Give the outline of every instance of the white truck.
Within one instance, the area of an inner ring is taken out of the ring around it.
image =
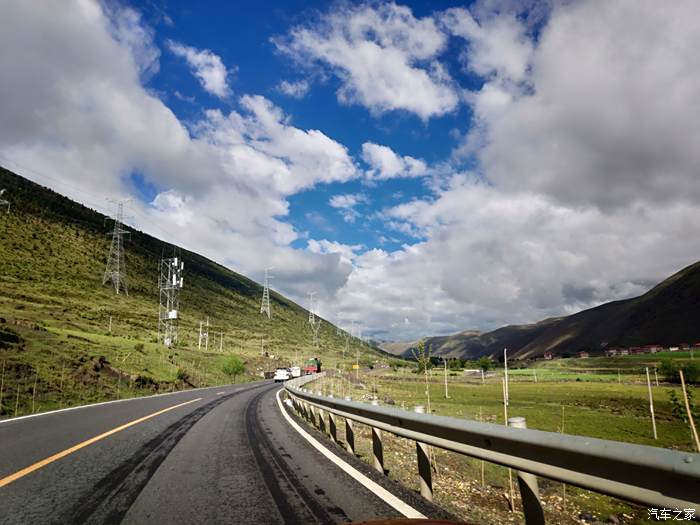
[[[297,366],[290,367],[291,375],[293,378],[300,377],[301,375],[301,368]]]

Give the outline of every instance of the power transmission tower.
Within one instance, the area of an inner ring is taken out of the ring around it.
[[[208,351],[208,347],[209,325],[209,319],[207,316],[206,326],[203,321],[200,321],[199,333],[198,346],[198,350],[201,350],[202,342],[203,340],[205,343],[205,352]]]
[[[163,335],[163,342],[165,346],[170,347],[177,341],[177,325],[179,317],[179,293],[183,285],[183,280],[182,273],[184,269],[184,262],[176,256],[172,258],[161,259],[160,264],[159,291],[159,314],[158,337],[160,341],[161,332]]]
[[[264,286],[261,306],[260,313],[266,313],[269,320],[271,317],[270,303],[269,290],[269,279],[275,278],[267,273],[274,268],[270,267],[265,269]]]
[[[308,321],[311,327],[313,336],[313,346],[317,349],[319,345],[318,338],[318,334],[321,323],[321,320],[316,318],[314,308],[314,298],[315,292],[308,292],[310,304],[309,307],[309,317]]]
[[[123,208],[126,201],[116,201],[116,216],[114,220],[114,228],[111,234],[112,241],[105,271],[103,278],[103,285],[111,281],[115,288],[117,295],[122,288],[128,297],[128,290],[126,274],[126,265],[124,256],[123,235],[130,233],[122,227],[123,221]]]
[[[9,215],[10,209],[10,202],[4,199],[3,198],[4,193],[5,195],[6,189],[2,189],[1,191],[0,189],[0,207],[7,207],[6,213],[8,213]]]
[[[309,298],[309,316],[308,320],[309,324],[313,327],[315,323],[314,304],[314,296],[316,292],[308,292]]]
[[[317,350],[319,346],[319,340],[318,335],[319,331],[322,321],[320,318],[317,318],[312,328],[313,328],[313,343]]]

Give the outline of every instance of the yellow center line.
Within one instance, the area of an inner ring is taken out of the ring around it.
[[[5,486],[47,465],[71,454],[77,451],[109,436],[152,418],[177,408],[193,403],[202,399],[201,397],[172,406],[129,422],[120,426],[84,441],[22,469],[4,478],[0,479],[0,488]]]

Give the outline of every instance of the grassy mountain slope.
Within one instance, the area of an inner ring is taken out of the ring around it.
[[[326,366],[349,365],[357,347],[365,364],[387,357],[352,340],[347,343],[331,324],[324,322],[320,330],[320,351],[313,349],[307,311],[278,293],[271,292],[272,321],[259,313],[262,289],[257,283],[185,249],[178,252],[185,262],[184,285],[180,298],[181,316],[178,345],[170,350],[157,343],[158,263],[162,253],[169,257],[175,248],[136,230],[125,239],[129,295],[115,294],[114,289],[101,283],[111,238],[106,235],[113,223],[102,215],[0,167],[0,188],[8,188],[5,196],[12,204],[11,214],[0,213],[0,369],[4,366],[0,391],[0,416],[29,412],[34,397],[34,410],[128,395],[221,383],[227,380],[221,371],[222,363],[233,352],[246,361],[246,378],[257,377],[261,371],[319,355]],[[197,350],[199,323],[209,317],[211,327],[208,352]],[[112,317],[112,332],[107,331]],[[264,351],[276,358],[263,356]]]
[[[541,356],[547,350],[559,355],[572,354],[581,350],[587,350],[593,354],[602,354],[605,346],[631,346],[649,344],[676,345],[683,342],[692,343],[700,341],[700,261],[676,273],[640,297],[607,303],[566,317],[547,319],[534,324],[506,326],[487,333],[464,332],[450,336],[426,338],[426,344],[431,346],[434,354],[451,357],[476,358],[485,355],[496,357],[507,347],[510,355],[524,358]],[[410,345],[401,352],[403,356],[410,356]]]

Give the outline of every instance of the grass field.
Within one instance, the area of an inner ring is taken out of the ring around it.
[[[668,390],[680,388],[663,383],[652,388],[659,440],[653,440],[646,385],[629,382],[618,383],[616,374],[613,381],[560,381],[552,379],[533,381],[511,381],[508,416],[525,416],[529,428],[598,438],[689,451],[694,451],[691,435],[687,425],[673,415]],[[484,464],[485,485],[481,484],[481,461],[442,451],[436,451],[435,484],[436,502],[472,523],[513,523],[522,521],[522,514],[508,512],[504,495],[507,491],[507,469],[488,463]],[[444,386],[435,375],[429,385],[431,410],[437,414],[500,424],[504,423],[501,374],[488,376],[485,384],[464,382],[461,377],[449,376],[448,391],[450,398],[446,400]],[[604,522],[611,515],[628,523],[648,523],[646,510],[615,499],[547,480],[540,480],[548,523],[581,523],[577,516],[588,511]],[[338,395],[351,395],[353,399],[366,401],[375,396],[384,404],[389,402],[400,408],[411,409],[416,405],[427,405],[425,384],[419,376],[383,373],[364,373],[361,377],[362,388],[341,378],[327,378],[316,384],[323,392]],[[385,443],[385,456],[391,477],[418,491],[414,447],[408,440],[387,436]],[[371,459],[371,439],[368,428],[361,426],[359,452],[366,461]]]

